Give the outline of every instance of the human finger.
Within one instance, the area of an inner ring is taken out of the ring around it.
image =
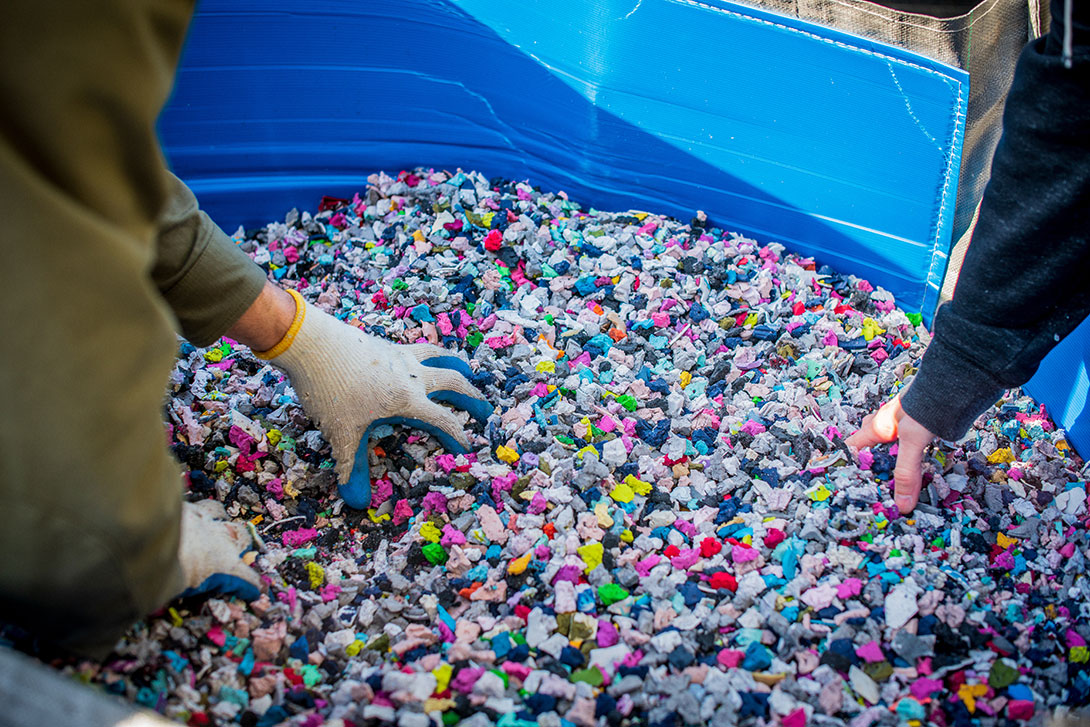
[[[895,503],[902,514],[909,514],[917,505],[922,485],[922,462],[925,450],[933,438],[932,433],[910,417],[903,415],[899,423],[898,453],[894,473],[894,497]]]
[[[369,466],[369,441],[371,428],[368,428],[360,439],[351,470],[346,478],[338,477],[338,480],[342,482],[338,489],[338,493],[348,506],[359,510],[363,510],[370,506],[372,494]]]
[[[899,415],[903,415],[898,397],[885,404],[876,412],[866,416],[863,421],[860,429],[845,440],[846,444],[854,449],[859,449],[873,446],[880,443],[890,442],[898,437],[898,423]]]

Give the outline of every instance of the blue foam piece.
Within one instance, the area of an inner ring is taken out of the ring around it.
[[[394,4],[368,0],[323,0],[302,5],[284,0],[204,0],[190,30],[173,96],[159,123],[165,150],[176,172],[191,185],[205,209],[224,227],[263,224],[293,206],[313,210],[322,194],[348,196],[364,188],[366,173],[428,164],[438,168],[473,167],[488,175],[525,179],[602,209],[644,209],[688,219],[697,208],[706,210],[713,224],[786,247],[887,288],[907,310],[922,310],[929,321],[939,291],[950,244],[968,86],[967,73],[897,48],[721,0],[597,0],[559,5],[548,0],[408,0]]]

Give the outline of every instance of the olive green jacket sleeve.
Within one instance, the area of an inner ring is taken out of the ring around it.
[[[183,480],[165,445],[162,410],[166,386],[176,353],[175,319],[151,277],[162,213],[171,194],[153,125],[168,94],[193,6],[192,0],[103,0],[94,2],[0,1],[0,245],[6,273],[0,293],[4,340],[0,350],[0,507],[5,517],[0,533],[0,622],[17,625],[41,640],[101,658],[134,621],[164,604],[185,586],[178,555]],[[183,315],[193,322],[190,280],[214,265],[209,235],[199,236],[192,212],[172,216],[194,230],[188,246],[163,245],[182,274],[162,276]]]
[[[234,324],[257,298],[266,280],[265,273],[201,210],[192,191],[172,173],[167,204],[160,218],[155,262],[152,271],[153,281],[177,318],[183,336],[195,345],[204,346],[212,344]]]

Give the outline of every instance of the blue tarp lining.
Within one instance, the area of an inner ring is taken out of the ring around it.
[[[165,149],[177,173],[191,183],[203,205],[225,227],[269,221],[292,207],[312,208],[321,194],[345,195],[363,188],[366,174],[421,165],[470,168],[566,191],[573,199],[602,209],[652,209],[688,219],[696,209],[705,209],[714,224],[798,251],[891,290],[905,308],[931,314],[940,288],[949,246],[967,94],[966,73],[899,49],[719,0],[609,0],[559,4],[545,0],[408,0],[404,2],[236,2],[205,0],[194,22],[171,103],[160,122]]]
[[[172,101],[161,118],[161,135],[172,166],[196,191],[204,208],[225,227],[262,224],[295,207],[313,210],[322,194],[347,196],[364,188],[367,174],[418,166],[475,168],[489,175],[525,179],[601,209],[647,209],[688,219],[696,209],[706,210],[714,224],[787,247],[891,290],[903,307],[931,317],[946,268],[968,91],[967,73],[893,47],[719,0],[590,0],[573,4],[536,0],[407,0],[398,3],[367,1],[204,0],[192,26]],[[1081,451],[1090,451],[1090,410],[1085,406],[1090,360],[1090,322],[1057,347],[1027,389],[1051,411]]]

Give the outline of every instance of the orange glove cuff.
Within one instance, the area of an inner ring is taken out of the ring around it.
[[[268,360],[275,358],[289,349],[297,336],[305,318],[306,312],[305,302],[301,295],[295,289],[286,289],[295,301],[296,309],[292,323],[282,339],[274,346],[266,351],[253,351],[259,359]]]

